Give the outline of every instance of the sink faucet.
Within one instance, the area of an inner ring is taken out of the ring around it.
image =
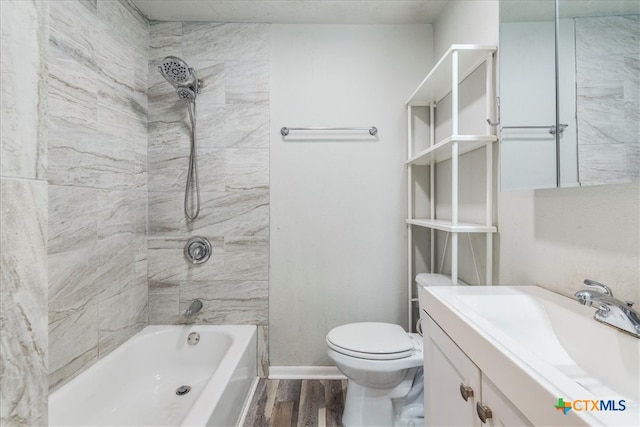
[[[198,299],[196,299],[192,301],[192,302],[187,309],[186,308],[185,315],[186,319],[188,319],[202,309],[203,305],[203,303]]]
[[[584,284],[588,289],[581,290],[575,293],[575,296],[580,303],[587,306],[593,306],[598,307],[593,317],[598,321],[610,325],[634,336],[640,338],[640,313],[631,308],[633,303],[621,301],[614,297],[610,288],[605,285],[589,279],[585,279]]]

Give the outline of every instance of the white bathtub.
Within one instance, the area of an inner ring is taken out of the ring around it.
[[[149,326],[74,379],[51,394],[49,398],[49,426],[236,426],[256,375],[256,326],[224,326],[190,325],[185,326]],[[195,345],[188,345],[187,338],[192,331],[200,334],[200,341]],[[186,384],[192,387],[190,392],[181,396],[176,395],[176,388]]]

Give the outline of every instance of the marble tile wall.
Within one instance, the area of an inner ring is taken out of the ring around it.
[[[576,44],[576,64],[579,178],[582,185],[640,182],[640,15],[575,18]]]
[[[84,370],[148,324],[147,234],[147,86],[148,22],[126,1],[73,1],[50,2],[50,22],[48,52],[48,126],[49,132],[48,171],[49,351],[49,382],[52,390]]]
[[[9,0],[0,2],[1,57],[0,62],[0,122],[1,126],[0,157],[0,426],[27,426],[46,425],[48,388],[47,369],[47,226],[47,195],[46,166],[47,162],[46,105],[39,96],[47,91],[46,52],[48,28],[48,2],[24,0]]]
[[[149,317],[152,324],[173,324],[185,322],[184,311],[193,299],[200,298],[205,306],[191,321],[214,324],[259,324],[261,374],[266,374],[268,363],[267,349],[268,295],[269,213],[269,25],[263,24],[152,22],[150,26],[149,77],[149,259]],[[204,86],[197,99],[197,131],[201,200],[200,216],[192,222],[186,220],[182,209],[189,150],[189,127],[186,107],[177,97],[173,89],[155,69],[166,55],[179,56],[195,69]],[[212,256],[206,264],[191,265],[183,258],[183,248],[188,238],[194,235],[206,236],[212,243]]]

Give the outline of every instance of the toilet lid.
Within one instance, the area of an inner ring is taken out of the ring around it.
[[[385,360],[397,359],[410,356],[413,352],[413,345],[409,336],[403,328],[395,324],[372,322],[363,322],[343,325],[332,329],[327,336],[327,342],[329,347],[338,352],[351,356],[368,359]]]

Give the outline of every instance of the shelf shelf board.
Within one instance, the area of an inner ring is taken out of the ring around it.
[[[492,233],[497,232],[497,227],[479,224],[459,222],[454,226],[450,220],[432,219],[407,219],[405,223],[427,228],[440,230],[450,232],[475,233],[486,233],[490,232]]]
[[[458,83],[462,81],[484,62],[488,55],[496,51],[496,46],[468,44],[456,44],[451,46],[430,72],[420,84],[407,101],[407,105],[418,106],[427,106],[434,102],[438,102],[452,90],[452,55],[454,51],[458,51]]]
[[[498,138],[494,135],[455,135],[445,139],[415,155],[406,161],[406,164],[419,165],[428,165],[446,160],[452,158],[451,149],[451,145],[454,141],[459,143],[459,154],[463,154],[467,152],[472,151],[485,146],[488,142],[496,142]]]

